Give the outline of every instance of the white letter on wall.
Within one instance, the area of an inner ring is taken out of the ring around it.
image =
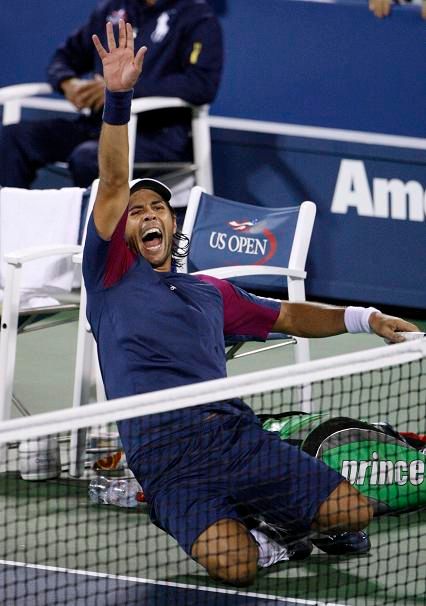
[[[346,214],[349,206],[357,208],[358,214],[362,216],[374,216],[373,203],[364,164],[361,160],[342,160],[340,166],[331,208],[331,212],[341,214]]]

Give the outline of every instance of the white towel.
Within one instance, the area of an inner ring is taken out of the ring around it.
[[[83,188],[72,187],[55,190],[32,190],[4,187],[0,191],[0,288],[4,288],[5,270],[4,254],[33,246],[44,245],[77,244],[80,219]],[[39,292],[45,291],[71,291],[74,270],[71,258],[63,258],[56,256],[29,262],[23,268],[21,287],[24,291],[29,290]]]

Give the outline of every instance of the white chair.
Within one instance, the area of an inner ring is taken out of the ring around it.
[[[73,257],[82,250],[82,245],[59,245],[35,246],[8,253],[3,257],[6,264],[4,294],[1,315],[0,350],[0,422],[10,418],[12,401],[23,414],[28,414],[26,408],[13,394],[13,385],[15,373],[17,338],[19,334],[40,329],[44,329],[70,321],[74,321],[75,312],[81,306],[79,302],[64,303],[44,307],[26,308],[21,306],[21,284],[24,267],[33,262],[48,257]],[[97,191],[98,179],[92,184],[85,223],[93,206]],[[64,312],[74,311],[72,316],[65,317]],[[40,295],[44,286],[40,284]]]
[[[313,202],[305,201],[300,206],[277,208],[262,207],[226,199],[208,194],[199,187],[193,187],[189,201],[182,230],[191,240],[189,255],[181,271],[206,274],[220,278],[231,279],[244,288],[276,294],[279,299],[287,298],[291,301],[305,301],[306,261],[317,208]],[[268,336],[268,345],[238,353],[245,341],[228,339],[227,359],[234,359],[291,344],[295,344],[295,358],[297,362],[308,361],[310,356],[308,339],[274,333]]]
[[[194,174],[195,182],[209,192],[213,192],[210,133],[208,121],[209,105],[194,106],[179,98],[173,97],[147,97],[133,100],[129,128],[129,155],[130,179],[132,179],[135,170],[153,171],[159,178],[169,176],[172,180],[181,175]],[[138,117],[146,111],[161,109],[183,108],[190,108],[192,112],[192,133],[193,163],[134,163]],[[55,112],[76,113],[75,107],[67,100],[50,96],[53,90],[48,83],[27,83],[0,88],[0,105],[3,105],[3,126],[19,122],[21,118],[22,109],[28,108]]]

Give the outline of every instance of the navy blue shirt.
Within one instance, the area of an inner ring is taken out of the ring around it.
[[[135,88],[135,97],[158,96],[176,96],[196,105],[210,103],[215,97],[220,80],[223,60],[223,45],[220,25],[212,9],[205,0],[158,0],[152,8],[142,0],[108,0],[101,3],[92,13],[87,23],[70,35],[66,41],[55,53],[48,68],[48,81],[58,91],[63,80],[91,73],[103,75],[102,64],[92,41],[92,34],[97,34],[107,49],[105,25],[108,20],[118,25],[119,17],[130,22],[135,34],[135,50],[145,45],[149,48],[144,60],[143,75]]]
[[[89,220],[83,259],[83,272],[87,294],[87,316],[97,343],[99,360],[107,398],[117,398],[219,378],[226,377],[224,334],[247,335],[265,339],[277,319],[280,309],[280,302],[253,296],[237,288],[227,281],[180,273],[155,271],[143,257],[133,255],[124,241],[124,229],[127,216],[126,212],[110,241],[105,241],[97,234],[92,214]],[[213,411],[244,412],[246,406],[239,400],[233,400],[127,420],[119,423],[120,435],[130,464],[141,448],[174,431],[189,429],[195,415],[202,415]]]
[[[131,22],[135,36],[135,50],[146,44],[149,49],[144,58],[143,75],[135,86],[134,97],[162,96],[169,97],[179,97],[194,105],[200,105],[212,102],[217,92],[221,76],[223,60],[223,47],[221,27],[212,9],[205,0],[158,0],[154,6],[148,6],[144,0],[103,0],[91,14],[87,23],[70,35],[63,45],[55,53],[48,68],[48,81],[55,90],[61,91],[61,81],[71,78],[103,73],[102,64],[92,40],[92,34],[96,33],[107,49],[105,23],[110,20],[117,30],[119,18]],[[136,147],[137,158],[142,161],[189,160],[191,156],[189,135],[191,116],[190,108],[176,108],[145,111],[138,121],[138,143],[144,138],[151,139],[151,152],[147,151],[144,145]],[[92,113],[89,117],[81,116],[80,120],[93,129],[91,136],[96,138],[101,125],[102,111]]]

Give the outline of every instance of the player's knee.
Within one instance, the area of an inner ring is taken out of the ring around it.
[[[344,528],[348,530],[360,530],[367,527],[372,517],[372,509],[367,499],[359,493],[351,498],[350,508],[339,513],[339,518],[336,522],[336,526]]]
[[[366,527],[370,521],[373,515],[373,509],[369,503],[368,499],[346,482],[342,482],[330,495],[326,501],[321,504],[314,522],[314,527],[324,531],[329,531],[334,529],[349,530],[360,530]]]
[[[257,546],[244,526],[233,520],[221,520],[202,533],[193,546],[191,554],[197,562],[205,568],[211,577],[224,583],[239,587],[244,587],[254,583],[257,571],[258,550]]]
[[[257,552],[253,558],[248,554],[243,555],[225,551],[216,557],[207,560],[206,569],[211,577],[226,584],[238,587],[245,587],[250,585],[255,581],[257,570]]]

